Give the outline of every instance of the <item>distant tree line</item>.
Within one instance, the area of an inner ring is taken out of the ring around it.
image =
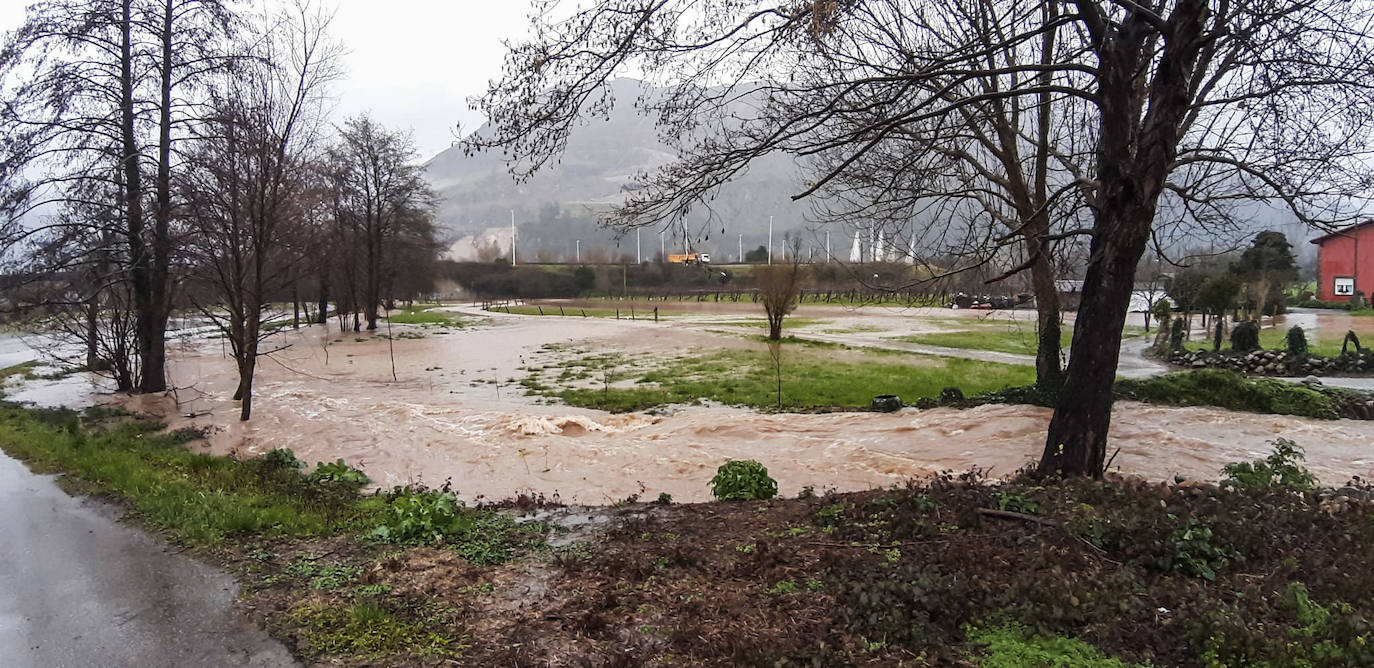
[[[6,271],[24,278],[5,305],[36,317],[64,339],[83,344],[86,368],[111,374],[120,391],[157,392],[167,389],[166,344],[169,316],[177,309],[198,311],[225,333],[238,368],[242,420],[251,415],[253,375],[263,340],[286,315],[276,304],[291,303],[291,319],[324,322],[333,301],[342,326],[376,328],[379,310],[392,300],[428,292],[438,250],[433,223],[434,196],[421,177],[409,136],[382,128],[364,114],[332,129],[327,118],[330,87],[341,75],[341,47],[327,35],[331,15],[309,0],[295,0],[275,9],[246,9],[225,0],[78,0],[33,4],[22,27],[6,36],[0,59],[0,250]]]

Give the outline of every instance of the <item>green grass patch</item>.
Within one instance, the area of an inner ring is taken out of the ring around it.
[[[980,323],[975,324],[965,323],[952,323],[956,327],[963,326],[968,328],[964,331],[938,332],[897,337],[893,340],[920,344],[964,349],[971,349],[1027,355],[1035,355],[1038,347],[1037,333],[1033,323],[1025,323],[1023,327],[1002,323]],[[1066,348],[1071,345],[1073,332],[1072,328],[1062,328],[1060,338],[1060,348]],[[1127,326],[1123,332],[1123,339],[1145,335],[1144,328],[1136,326]]]
[[[387,318],[394,324],[405,324],[410,325],[456,327],[460,328],[470,324],[467,319],[450,312],[438,310],[433,310],[433,305],[417,305],[399,312],[394,312]]]
[[[413,620],[386,608],[378,602],[365,601],[342,607],[306,603],[296,608],[291,615],[291,622],[299,628],[300,641],[298,649],[307,656],[336,655],[364,658],[393,657],[407,652],[424,656],[445,656],[458,654],[468,646],[464,637],[456,638],[433,628],[437,624],[425,623],[430,620]]]
[[[92,429],[82,426],[75,414],[52,411],[42,413],[14,407],[0,408],[0,448],[40,470],[66,472],[80,481],[84,489],[125,499],[141,518],[184,542],[199,545],[214,544],[239,533],[273,536],[306,536],[355,531],[371,525],[383,509],[382,500],[333,493],[328,489],[310,484],[294,470],[289,477],[258,460],[241,461],[191,452],[181,446],[190,435],[181,432],[158,433],[159,425],[129,420],[107,428]]]
[[[998,625],[970,628],[966,631],[969,643],[982,648],[982,655],[973,657],[979,666],[986,668],[1132,668],[1141,664],[1130,664],[1109,656],[1089,644],[1077,639],[1036,634],[1024,627],[1014,623],[1006,623]]]
[[[897,394],[910,403],[917,398],[936,396],[945,387],[956,386],[969,395],[1027,384],[1035,380],[1032,367],[970,360],[909,355],[878,355],[852,350],[852,361],[836,361],[833,350],[784,344],[782,364],[782,407],[790,409],[850,408],[868,407],[875,394]],[[731,350],[667,361],[652,369],[619,367],[607,373],[609,383],[632,380],[636,387],[546,388],[540,393],[561,398],[569,404],[618,412],[640,410],[664,404],[692,403],[703,400],[753,407],[777,407],[775,370],[766,350]],[[595,362],[584,365],[575,360],[568,367],[591,369],[593,380],[602,377]]]
[[[0,369],[0,386],[14,378],[29,378],[33,376],[37,367],[39,366],[39,362],[31,360]]]
[[[1304,330],[1309,344],[1308,355],[1327,357],[1336,357],[1340,355],[1345,332],[1327,332],[1323,330]],[[1259,340],[1261,348],[1273,350],[1287,350],[1287,327],[1261,328]],[[1185,349],[1192,350],[1211,351],[1213,347],[1213,339],[1209,336],[1192,339],[1185,343]],[[1222,350],[1228,352],[1231,348],[1229,333],[1222,340]]]

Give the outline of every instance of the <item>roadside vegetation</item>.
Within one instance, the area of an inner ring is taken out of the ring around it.
[[[818,493],[769,477],[766,460],[725,462],[710,481],[720,502],[674,506],[669,499],[575,512],[604,518],[606,530],[574,532],[521,516],[543,506],[544,519],[566,512],[526,497],[495,507],[467,507],[448,489],[363,493],[366,475],[341,461],[308,467],[285,449],[245,461],[197,454],[182,447],[197,434],[159,431],[158,425],[111,411],[44,411],[7,406],[0,410],[0,447],[40,471],[65,472],[66,488],[123,502],[134,517],[239,575],[246,610],[306,662],[333,665],[793,665],[973,665],[995,668],[1055,666],[1348,666],[1374,663],[1374,600],[1356,593],[1374,588],[1367,555],[1374,553],[1373,490],[1357,480],[1337,490],[1322,486],[1304,469],[1300,445],[1280,438],[1265,459],[1226,466],[1222,484],[1151,484],[1137,479],[1057,480],[1025,475],[994,482],[977,471],[853,494]]]

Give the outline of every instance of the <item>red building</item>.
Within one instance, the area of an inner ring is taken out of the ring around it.
[[[1374,220],[1370,220],[1325,235],[1311,241],[1319,250],[1319,269],[1317,299],[1324,301],[1348,302],[1357,290],[1363,292],[1367,301],[1374,286]]]

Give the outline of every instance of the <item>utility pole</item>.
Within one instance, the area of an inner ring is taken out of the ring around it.
[[[640,234],[641,230],[637,228],[636,231],[636,264],[642,264],[642,256],[640,238]]]
[[[511,229],[512,233],[511,244],[511,264],[513,267],[516,263],[516,230],[515,215],[513,209],[510,211],[511,217]]]
[[[826,232],[825,257],[826,264],[831,261],[831,253],[830,232],[828,229]]]
[[[739,248],[737,258],[737,262],[743,263],[742,238],[742,232],[739,235]]]
[[[769,221],[768,244],[768,264],[771,265],[773,253],[772,251],[773,247],[773,216],[770,214]]]
[[[667,258],[666,251],[666,243],[665,239],[664,232],[660,232],[661,251],[660,252],[660,261],[666,262]]]
[[[575,252],[576,263],[580,265],[581,264],[580,257],[580,239],[576,239]]]

